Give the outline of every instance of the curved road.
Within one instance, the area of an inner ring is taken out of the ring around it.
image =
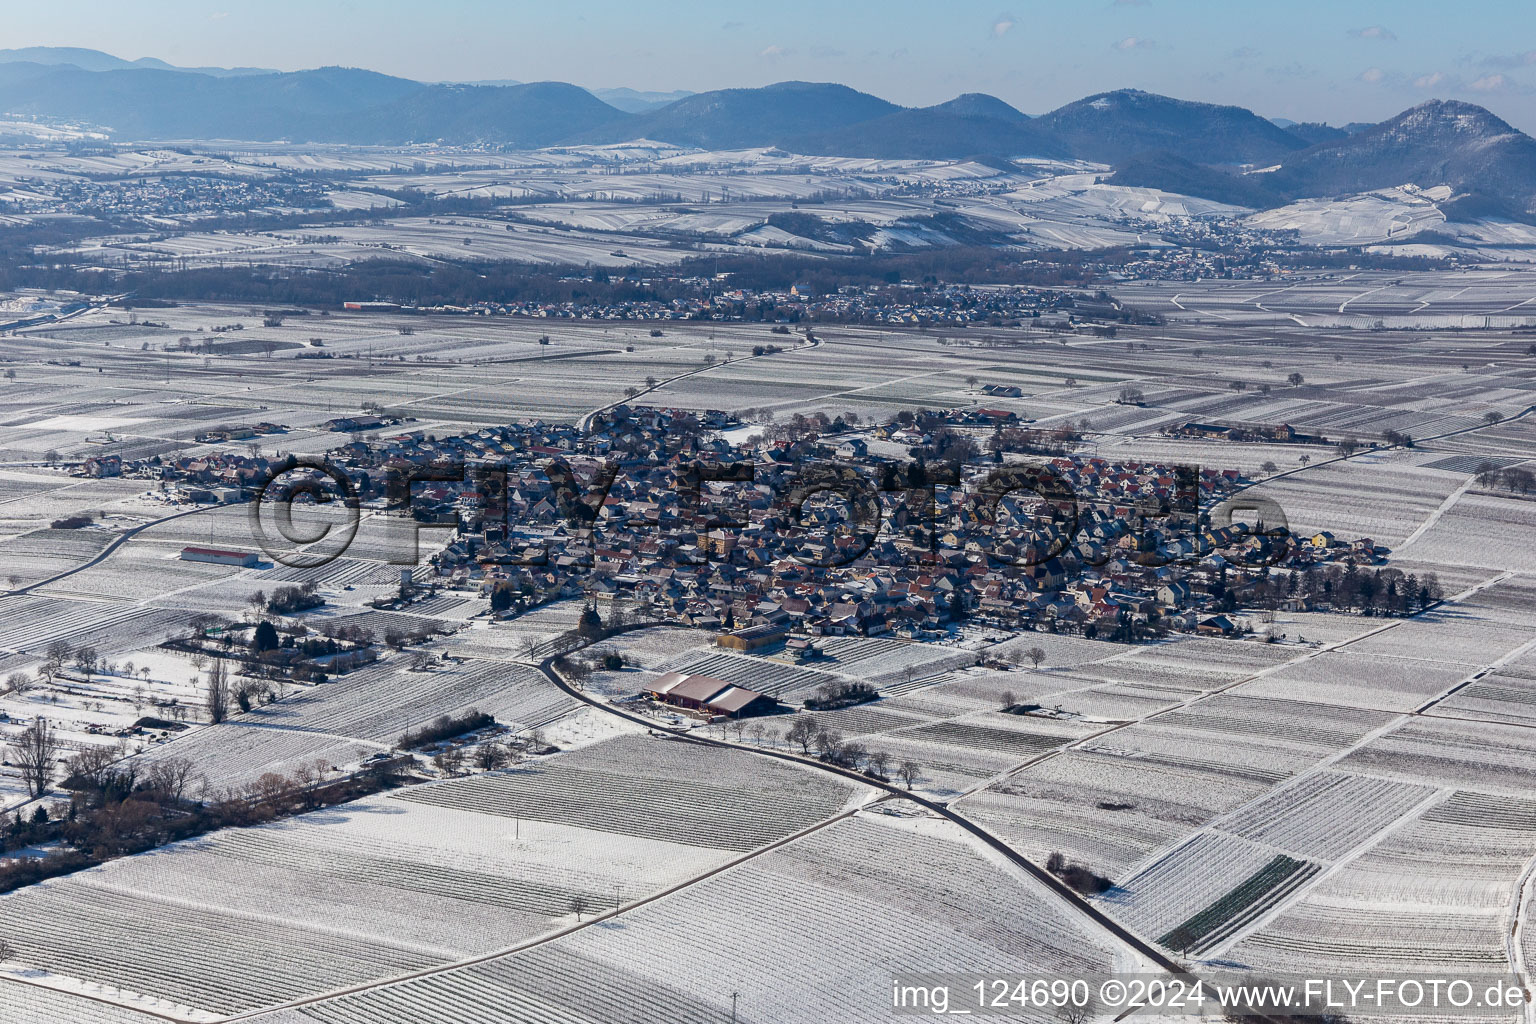
[[[19,596],[68,577],[98,564],[110,555],[129,539],[141,532],[154,526],[177,519],[223,507],[231,503],[217,503],[210,505],[202,505],[142,523],[122,531],[98,553],[89,560],[78,565],[27,585],[0,593],[0,597]]]
[[[646,727],[649,731],[666,733],[688,742],[739,750],[836,774],[899,798],[909,800],[948,820],[971,834],[1043,883],[1085,916],[1143,956],[1172,973],[1187,974],[1187,969],[1113,920],[1055,876],[1026,858],[999,838],[946,804],[871,778],[859,772],[788,752],[767,749],[694,735],[691,730],[671,728],[589,696],[566,681],[552,666],[554,658],[550,656],[535,666],[556,686],[572,697],[588,705]]]

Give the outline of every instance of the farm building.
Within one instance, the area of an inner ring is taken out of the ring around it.
[[[737,651],[752,651],[771,646],[782,641],[788,631],[788,625],[779,623],[766,623],[748,627],[721,635],[716,642],[718,646]]]
[[[778,702],[771,697],[710,676],[671,671],[659,676],[645,691],[653,699],[672,705],[713,715],[736,717],[770,713],[778,708]]]
[[[199,547],[184,547],[179,555],[182,560],[239,566],[249,568],[258,566],[260,557],[255,553],[236,550]]]

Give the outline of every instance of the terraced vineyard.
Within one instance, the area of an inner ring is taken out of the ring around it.
[[[621,764],[601,764],[577,754],[556,761],[417,788],[398,795],[400,800],[469,810],[511,818],[526,818],[722,850],[746,851],[797,831],[835,814],[848,801],[852,788],[808,770],[773,763],[761,765],[745,753],[716,751],[676,741],[625,738],[606,744],[605,756],[625,758]],[[676,775],[656,775],[656,763],[672,763]]]
[[[1317,773],[1260,801],[1223,820],[1222,829],[1306,858],[1329,860],[1337,859],[1393,824],[1437,793],[1436,788],[1330,771]]]
[[[1289,970],[1509,971],[1509,925],[1519,882],[1536,846],[1536,801],[1461,790],[1323,880],[1263,928],[1241,940],[1223,954],[1261,968]]]
[[[205,908],[188,899],[119,892],[96,883],[95,875],[83,879],[46,883],[6,896],[0,904],[8,921],[27,923],[10,938],[23,962],[83,980],[151,994],[170,1001],[225,1013],[240,1012],[314,991],[444,962],[445,952],[393,943],[380,937],[346,933],[319,925],[306,927]]]
[[[266,772],[291,774],[298,768],[323,760],[330,766],[350,766],[384,749],[383,745],[362,743],[335,736],[245,721],[242,715],[218,725],[196,730],[169,743],[153,747],[136,757],[139,762],[146,765],[162,759],[187,759],[195,764],[199,774],[215,792],[225,789],[242,790]]]
[[[759,774],[749,756],[629,736],[554,759],[541,768],[579,757],[589,777],[605,765],[616,785],[630,774],[668,776],[684,765],[738,789],[676,796],[689,821],[708,814],[720,823],[720,845],[710,847],[531,817],[510,821],[497,806],[457,808],[412,798],[456,785],[420,787],[249,829],[233,829],[130,858],[0,899],[8,929],[26,930],[28,942],[15,944],[26,965],[51,971],[67,985],[97,985],[105,991],[141,993],[157,1007],[173,1004],[219,1013],[234,1012],[500,949],[574,922],[573,900],[595,912],[707,873],[744,843],[766,841],[841,810],[855,788],[790,767]]]
[[[130,651],[158,642],[183,628],[189,614],[178,610],[145,609],[132,605],[94,601],[68,600],[38,596],[0,598],[0,648],[24,648],[39,653],[51,642],[62,639],[74,646],[89,645],[108,654]]]
[[[1219,900],[1225,894],[1268,864],[1277,853],[1272,849],[1220,831],[1210,830],[1196,835],[1124,879],[1098,900],[1116,919],[1144,936],[1156,939]]]
[[[881,1020],[889,1018],[889,972],[992,970],[1008,973],[1081,974],[1115,968],[1116,956],[1034,880],[1000,867],[974,850],[954,827],[930,821],[908,825],[862,814],[625,915],[622,927],[585,929],[532,950],[480,964],[305,1007],[301,1019],[332,1024],[452,1024],[493,1014],[544,1024],[710,1024],[730,1018],[732,992],[737,993],[737,1020],[759,1024],[782,1021]],[[913,862],[934,869],[921,883],[910,877]]]
[[[398,658],[372,665],[308,689],[290,699],[262,707],[249,716],[254,722],[386,743],[412,728],[443,714],[454,715],[475,707],[505,723],[530,728],[544,725],[576,706],[577,702],[557,689],[535,669],[497,662],[471,661],[422,672],[407,672]]]
[[[155,1024],[163,1018],[139,1012],[108,1002],[96,1000],[66,992],[0,978],[0,1004],[5,1007],[7,1024],[140,1024]],[[121,998],[121,993],[113,992],[114,997]]]
[[[1267,783],[1197,766],[1153,763],[1139,757],[1118,755],[1105,750],[1086,751],[1074,749],[1047,759],[990,788],[964,798],[958,807],[1040,863],[1056,851],[1115,880],[1158,850],[1173,846],[1199,826],[1269,790]]]
[[[1158,941],[1169,948],[1183,952],[1200,953],[1210,948],[1276,903],[1320,870],[1319,866],[1277,854],[1266,864],[1218,900],[1159,937]]]

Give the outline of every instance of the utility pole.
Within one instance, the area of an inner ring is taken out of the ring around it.
[[[732,1001],[731,1020],[731,1024],[737,1024],[737,1004],[739,993],[734,991],[731,994]]]

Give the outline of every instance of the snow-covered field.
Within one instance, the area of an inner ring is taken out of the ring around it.
[[[819,823],[868,799],[857,787],[803,768],[759,764],[752,755],[630,735],[507,770],[406,789],[271,824],[191,840],[0,897],[0,910],[22,962],[83,986],[107,987],[198,1010],[230,1014],[509,947],[704,874],[734,857]]]

